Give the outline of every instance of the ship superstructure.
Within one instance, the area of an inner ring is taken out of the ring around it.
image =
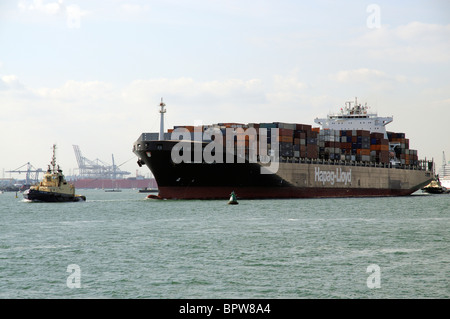
[[[321,125],[323,129],[344,130],[367,130],[367,131],[386,134],[385,126],[393,121],[393,117],[379,117],[377,113],[371,111],[369,106],[359,104],[356,97],[354,102],[350,101],[346,102],[344,107],[338,112],[329,114],[326,118],[317,118],[314,120],[317,124]]]

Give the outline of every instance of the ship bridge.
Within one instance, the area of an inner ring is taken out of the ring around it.
[[[330,114],[325,118],[316,118],[314,122],[322,126],[323,129],[344,130],[366,130],[368,131],[386,134],[385,126],[393,121],[393,117],[380,117],[375,113],[370,113],[369,108],[367,104],[363,106],[357,102],[357,98],[353,101],[346,102],[345,108],[341,108],[339,112]]]

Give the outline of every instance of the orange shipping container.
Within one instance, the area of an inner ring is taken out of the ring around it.
[[[381,149],[381,145],[371,145],[370,148],[371,151],[380,151]]]
[[[288,129],[280,128],[279,131],[279,135],[282,136],[289,136],[293,137],[294,131],[290,129]]]
[[[281,142],[293,143],[293,136],[285,136],[281,135],[278,137],[278,141]]]
[[[357,155],[369,155],[370,157],[370,150],[368,149],[357,149]]]

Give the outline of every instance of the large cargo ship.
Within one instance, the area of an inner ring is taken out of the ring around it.
[[[233,190],[240,199],[343,197],[388,196],[398,196],[409,195],[428,184],[433,178],[433,162],[419,160],[417,151],[409,148],[409,142],[404,133],[387,132],[385,126],[392,121],[392,117],[383,118],[369,112],[368,106],[362,106],[355,101],[346,105],[339,113],[328,115],[326,119],[315,119],[321,128],[305,124],[276,122],[268,123],[222,123],[198,126],[177,126],[164,133],[163,126],[164,105],[161,101],[161,133],[142,133],[133,146],[133,151],[138,157],[138,166],[147,165],[152,172],[158,185],[160,199],[227,199]]]

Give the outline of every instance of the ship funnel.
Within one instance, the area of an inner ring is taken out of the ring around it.
[[[163,101],[163,98],[161,98],[161,103],[159,104],[160,108],[160,111],[159,111],[161,115],[160,120],[160,127],[159,140],[164,140],[164,113],[166,113],[165,104]]]

